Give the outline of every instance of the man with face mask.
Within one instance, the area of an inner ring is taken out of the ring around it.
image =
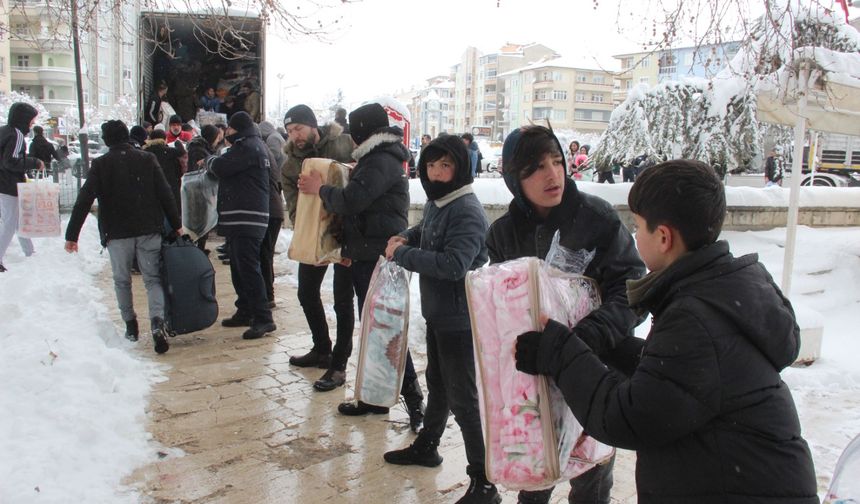
[[[6,268],[3,263],[5,253],[18,226],[18,200],[17,183],[25,181],[25,176],[28,171],[35,169],[45,169],[42,161],[34,157],[27,157],[26,152],[25,138],[35,122],[38,113],[34,107],[25,103],[13,103],[9,110],[7,124],[0,128],[0,272],[5,272]],[[32,243],[29,239],[18,237],[25,255],[29,256],[34,252]]]

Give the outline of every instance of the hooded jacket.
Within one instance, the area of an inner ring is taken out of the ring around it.
[[[375,261],[383,254],[389,238],[405,230],[408,224],[409,199],[408,182],[402,164],[409,159],[410,153],[402,143],[402,130],[397,127],[385,127],[373,134],[352,153],[357,163],[351,172],[346,186],[342,188],[324,185],[320,189],[320,196],[326,209],[343,217],[344,222],[342,256],[357,261]]]
[[[26,173],[30,170],[36,169],[39,161],[33,157],[27,157],[25,139],[30,130],[30,123],[38,114],[35,108],[26,103],[16,102],[10,107],[6,125],[0,127],[0,193],[18,197],[17,183],[24,182]]]
[[[286,142],[282,136],[275,129],[272,123],[263,120],[259,125],[261,137],[266,144],[272,154],[273,158],[275,162],[275,166],[279,171],[285,159],[284,149]],[[282,175],[278,172],[277,180],[281,186]]]
[[[816,479],[809,449],[801,434],[800,424],[790,392],[779,373],[797,357],[801,340],[792,308],[754,254],[736,258],[730,254],[728,244],[721,241],[682,256],[650,281],[635,308],[653,313],[653,325],[633,374],[628,378],[606,368],[581,340],[559,323],[551,322],[543,333],[538,350],[538,371],[554,378],[578,420],[592,437],[612,445],[637,451],[636,481],[639,503],[818,503]]]
[[[111,146],[108,153],[93,160],[88,176],[76,200],[66,231],[66,241],[77,242],[81,228],[95,199],[99,200],[98,222],[102,246],[106,245],[109,240],[163,233],[165,215],[174,230],[181,228],[180,216],[163,173],[154,155],[136,149],[128,143]]]
[[[224,155],[208,158],[205,162],[207,169],[219,179],[218,200],[217,206],[219,215],[218,232],[224,236],[246,236],[263,238],[268,227],[270,186],[270,158],[267,148],[260,138],[256,124],[250,123],[226,139],[233,145]]]
[[[431,200],[429,193],[421,222],[400,234],[408,240],[406,244],[397,248],[394,254],[395,262],[406,269],[420,274],[420,285],[422,314],[427,322],[437,331],[467,331],[471,329],[465,290],[465,277],[467,272],[476,269],[487,262],[487,247],[484,239],[489,225],[483,207],[471,189],[472,178],[467,151],[461,139],[453,135],[444,135],[432,141],[423,151],[418,165],[419,177],[426,187],[429,182],[427,171],[427,154],[441,150],[455,161],[454,179],[446,185],[447,193]]]
[[[319,139],[314,145],[306,145],[303,149],[299,149],[292,141],[288,141],[284,147],[285,161],[281,168],[283,189],[286,206],[291,222],[295,222],[298,193],[297,184],[303,161],[307,158],[325,158],[344,163],[352,163],[353,142],[349,135],[343,135],[341,127],[335,123],[318,127]]]
[[[577,331],[593,350],[602,356],[625,340],[632,340],[632,330],[641,321],[627,305],[626,280],[640,278],[645,272],[645,267],[638,254],[632,236],[621,222],[616,212],[608,202],[595,196],[579,192],[574,181],[565,177],[565,186],[561,203],[551,211],[547,219],[541,219],[534,211],[522,192],[520,182],[506,173],[505,180],[514,196],[508,211],[491,225],[487,238],[490,262],[495,263],[523,257],[546,258],[555,232],[560,231],[560,245],[587,256],[593,254],[583,273],[597,282],[602,300],[602,305],[577,324]]]

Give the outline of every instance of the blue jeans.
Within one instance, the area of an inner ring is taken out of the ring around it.
[[[471,330],[444,332],[435,330],[428,322],[426,331],[427,343],[427,361],[426,378],[428,393],[422,436],[427,435],[437,443],[445,430],[449,412],[453,412],[455,420],[460,427],[468,462],[467,475],[483,475],[485,467],[485,449],[479,410],[472,336]]]
[[[597,466],[575,478],[570,480],[571,488],[568,498],[569,504],[610,504],[610,493],[613,483],[613,477],[612,473],[615,459],[615,454],[607,463]],[[539,491],[520,491],[518,498],[518,503],[527,504],[548,504],[554,487]]]
[[[359,320],[361,317],[364,301],[368,291],[371,278],[376,265],[376,261],[353,261],[350,267],[352,274],[352,278],[358,304]],[[418,378],[409,352],[407,349],[407,357],[404,374],[403,384],[401,389],[401,393]]]

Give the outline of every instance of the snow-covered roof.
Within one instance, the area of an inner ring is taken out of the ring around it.
[[[608,59],[591,56],[577,55],[546,60],[533,63],[515,70],[515,72],[533,70],[550,67],[563,68],[592,70],[614,72],[619,71],[619,62],[614,59]],[[505,72],[506,75],[511,72]]]

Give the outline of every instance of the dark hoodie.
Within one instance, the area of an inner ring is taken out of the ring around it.
[[[538,351],[538,372],[554,377],[576,417],[593,437],[611,445],[637,451],[636,486],[640,503],[817,503],[815,474],[808,446],[801,436],[800,424],[790,391],[778,373],[795,360],[800,346],[799,331],[791,306],[755,255],[734,258],[726,242],[721,241],[687,254],[649,280],[635,307],[653,313],[653,325],[634,373],[628,378],[606,368],[581,340],[560,324],[552,322],[545,329]]]
[[[344,217],[344,240],[341,252],[343,256],[356,261],[376,261],[384,252],[389,238],[405,230],[408,224],[409,193],[408,182],[403,167],[410,154],[402,142],[402,130],[397,127],[379,129],[352,152],[357,163],[351,172],[348,184],[342,188],[325,185],[320,188],[320,196],[327,210]]]
[[[594,256],[587,262],[584,274],[598,282],[603,304],[576,325],[578,333],[594,351],[604,357],[619,345],[639,342],[633,336],[633,329],[640,321],[628,306],[626,280],[640,278],[645,272],[645,267],[640,258],[631,235],[621,222],[617,213],[610,204],[601,198],[580,192],[572,179],[566,177],[562,202],[552,210],[546,219],[541,219],[522,192],[521,181],[507,167],[503,173],[506,184],[514,197],[507,212],[492,224],[487,236],[490,261],[496,263],[523,257],[546,258],[556,231],[560,232],[560,244],[570,250]],[[519,140],[520,130],[515,130],[506,139],[503,150],[503,160],[512,160]],[[624,363],[612,360],[612,364],[624,368]],[[563,152],[560,143],[555,139],[559,152]]]
[[[406,269],[420,274],[420,283],[422,316],[438,331],[467,331],[471,328],[465,292],[465,274],[483,265],[487,260],[487,248],[483,238],[488,228],[488,221],[481,204],[471,189],[472,177],[466,148],[459,136],[443,135],[426,146],[421,155],[418,168],[420,178],[428,195],[421,223],[401,233],[408,241],[396,250],[394,256],[395,262]],[[450,156],[455,162],[455,172],[453,180],[447,183],[430,182],[427,175],[427,157],[441,152]]]
[[[236,133],[227,137],[232,146],[224,155],[207,158],[205,162],[207,169],[219,179],[218,202],[219,221],[218,232],[224,236],[247,236],[263,238],[268,227],[270,186],[270,158],[268,149],[260,137],[257,127],[244,112],[237,112],[231,119],[230,126],[234,128],[240,127]]]
[[[26,103],[16,102],[10,107],[6,125],[0,127],[0,193],[17,197],[17,183],[24,182],[27,171],[36,169],[38,165],[38,159],[31,157],[27,157],[25,139],[30,130],[30,122],[39,114],[34,107]]]

